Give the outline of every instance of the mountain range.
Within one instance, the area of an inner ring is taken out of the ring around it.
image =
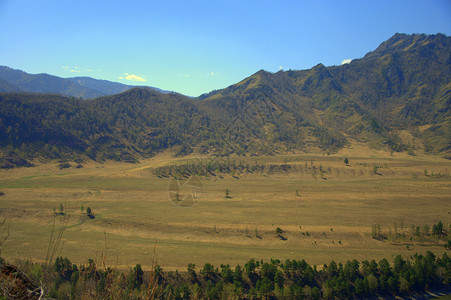
[[[332,153],[355,141],[377,148],[395,151],[406,151],[413,156],[418,150],[451,157],[451,38],[443,34],[429,35],[420,34],[414,35],[396,34],[373,51],[344,65],[327,67],[321,64],[307,70],[271,73],[262,70],[243,80],[224,89],[213,91],[194,99],[173,93],[162,93],[150,88],[135,88],[116,94],[83,101],[69,97],[48,94],[18,93],[19,87],[11,78],[0,77],[0,88],[9,92],[0,94],[0,144],[4,168],[20,165],[34,159],[81,159],[135,161],[141,157],[148,157],[167,149],[173,149],[178,156],[194,152],[216,155],[254,155],[284,153],[294,151],[317,151]],[[100,90],[96,84],[106,87],[107,83],[84,78],[73,79],[71,83],[86,87],[86,92]],[[117,86],[112,85],[108,90],[112,93]]]
[[[29,74],[23,71],[14,69],[4,66],[0,66],[0,92],[19,92],[50,93],[87,99],[91,99],[103,96],[121,93],[136,86],[133,86],[105,80],[100,80],[88,77],[83,77],[63,78],[47,74]],[[149,87],[163,93],[168,93],[168,91],[163,90],[153,87]]]

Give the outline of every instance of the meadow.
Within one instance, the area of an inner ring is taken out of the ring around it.
[[[10,260],[19,259],[45,260],[53,226],[57,231],[65,219],[67,224],[56,254],[68,257],[77,264],[86,263],[88,258],[97,259],[106,252],[107,264],[124,270],[138,263],[148,270],[155,263],[167,270],[185,270],[189,262],[201,267],[207,262],[217,266],[221,264],[242,265],[250,259],[304,259],[312,265],[337,261],[391,258],[399,254],[407,257],[415,252],[422,253],[429,250],[441,255],[445,251],[444,242],[422,232],[418,237],[413,236],[414,227],[431,227],[440,220],[449,228],[451,221],[451,162],[439,157],[419,153],[415,156],[358,148],[349,148],[332,155],[297,153],[273,156],[229,158],[243,164],[269,166],[263,172],[218,173],[200,178],[202,190],[196,204],[188,207],[179,207],[171,201],[168,190],[173,179],[155,176],[155,170],[160,167],[207,161],[212,158],[197,155],[175,158],[168,152],[135,164],[112,162],[100,163],[88,162],[81,168],[58,168],[58,162],[41,163],[31,168],[20,168],[0,171],[0,215],[9,225],[9,237],[2,247],[0,254]],[[270,165],[290,165],[294,171],[271,171]],[[382,239],[374,238],[372,232],[374,225],[380,226]],[[91,219],[86,214],[86,207],[91,208],[95,218]],[[59,214],[60,203],[64,206],[65,215]],[[191,193],[187,186],[181,193]],[[343,162],[346,156],[349,160],[349,166]],[[277,228],[283,230],[281,234],[276,233]]]

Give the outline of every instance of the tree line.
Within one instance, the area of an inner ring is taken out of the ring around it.
[[[67,297],[78,298],[89,294],[94,298],[108,298],[113,295],[117,298],[137,299],[150,298],[173,299],[208,299],[231,298],[260,299],[276,298],[297,299],[352,299],[356,297],[385,296],[394,295],[407,296],[451,286],[451,259],[446,252],[441,256],[437,256],[428,250],[425,254],[415,254],[408,258],[397,255],[390,265],[388,259],[365,261],[349,260],[344,263],[332,261],[322,266],[311,266],[304,260],[289,259],[282,261],[275,259],[268,261],[251,259],[242,266],[238,265],[234,267],[222,264],[216,267],[207,262],[200,269],[189,263],[185,272],[173,271],[166,272],[157,265],[147,272],[138,264],[125,273],[90,259],[87,264],[77,265],[71,262],[68,258],[58,257],[46,276],[40,263],[29,263],[26,268],[31,278],[37,282],[44,280],[47,288],[46,292],[48,297],[63,298]]]

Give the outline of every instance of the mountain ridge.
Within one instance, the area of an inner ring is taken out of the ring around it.
[[[5,66],[0,66],[0,80],[9,83],[15,90],[15,91],[58,94],[80,98],[89,99],[120,93],[136,86],[119,83],[85,76],[81,77],[76,77],[64,78],[52,75],[46,73],[32,74]],[[11,87],[7,88],[5,84],[0,81],[0,92],[7,92],[11,91]],[[163,93],[168,93],[171,91],[167,91],[153,87],[148,87]]]

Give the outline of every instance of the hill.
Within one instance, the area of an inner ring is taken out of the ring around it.
[[[148,88],[135,88],[117,95],[82,101],[62,96],[45,94],[0,94],[0,146],[3,152],[4,168],[15,164],[17,156],[27,161],[35,157],[55,159],[86,159],[101,160],[109,159],[133,162],[137,157],[153,155],[159,151],[190,141],[196,144],[200,137],[199,130],[203,128],[208,117],[201,115],[197,110],[194,100],[176,93],[163,94]]]
[[[88,157],[95,160],[109,159],[135,161],[140,157],[153,155],[165,149],[173,148],[179,156],[195,151],[217,155],[237,154],[242,155],[272,154],[293,151],[333,152],[354,141],[368,144],[372,147],[394,151],[407,151],[413,156],[417,150],[445,154],[451,152],[450,112],[451,94],[451,38],[443,35],[414,35],[396,34],[372,52],[345,65],[327,67],[320,64],[308,70],[271,73],[262,70],[236,84],[194,99],[172,93],[163,94],[149,88],[135,88],[119,94],[83,101],[55,95],[6,93],[0,95],[0,145],[6,166],[16,165],[13,158],[20,157],[26,161],[37,157],[46,158],[83,159]],[[72,79],[71,84],[85,84],[86,93],[99,90],[113,92],[126,87],[84,78]],[[15,87],[28,78],[26,74],[18,73]]]

